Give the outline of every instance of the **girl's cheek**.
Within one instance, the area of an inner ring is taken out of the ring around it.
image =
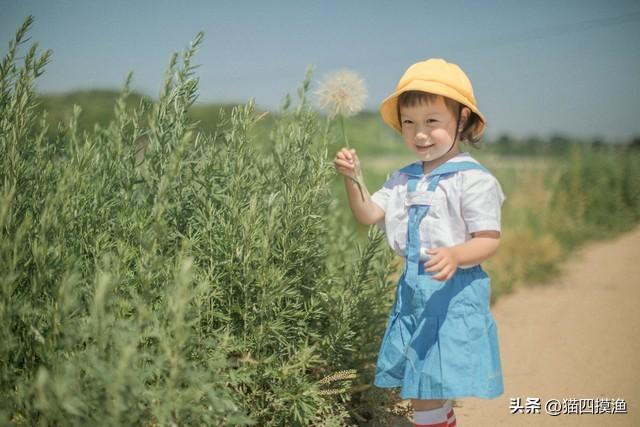
[[[445,129],[440,128],[433,130],[431,133],[432,137],[437,139],[441,139],[449,137],[449,134]]]

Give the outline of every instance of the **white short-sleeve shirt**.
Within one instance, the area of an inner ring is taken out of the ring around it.
[[[498,181],[493,175],[482,170],[471,169],[460,171],[454,174],[442,176],[434,193],[433,203],[420,224],[421,250],[453,246],[464,243],[472,238],[471,233],[479,231],[492,230],[501,231],[501,206],[506,198]],[[388,242],[392,249],[401,256],[405,256],[408,215],[408,208],[405,204],[407,189],[408,175],[396,170],[384,184],[382,188],[371,195],[372,200],[386,213],[384,219],[375,224],[386,233]],[[447,162],[458,162],[463,161],[480,163],[465,151],[448,160]],[[417,184],[417,190],[426,191],[430,181],[425,175]],[[460,265],[461,268],[468,268],[478,264]]]

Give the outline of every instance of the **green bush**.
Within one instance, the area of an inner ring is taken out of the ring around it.
[[[610,238],[635,226],[640,218],[640,154],[621,146],[612,145],[598,148],[580,143],[573,143],[566,147],[569,154],[563,157],[551,156],[535,156],[519,159],[508,156],[499,156],[486,158],[489,169],[495,171],[507,196],[503,209],[502,224],[502,242],[497,255],[484,263],[492,277],[492,300],[520,285],[541,283],[557,274],[558,268],[581,244],[594,239]]]
[[[240,425],[341,426],[356,420],[382,418],[381,391],[371,388],[373,365],[392,298],[389,276],[392,257],[380,232],[371,227],[366,243],[353,248],[348,241],[356,232],[337,210],[330,186],[334,173],[326,152],[333,142],[305,101],[312,70],[308,70],[298,94],[300,103],[293,109],[288,94],[268,139],[255,140],[252,131],[261,117],[256,115],[253,101],[223,116],[214,134],[199,133],[186,112],[196,99],[198,82],[191,60],[203,38],[201,32],[180,57],[174,53],[157,103],[128,104],[130,74],[116,104],[113,121],[81,132],[77,127],[81,109],[76,107],[72,118],[49,138],[45,114],[38,116],[33,84],[50,58],[48,51],[38,56],[33,44],[19,66],[17,57],[33,19],[27,18],[2,62],[0,104],[0,425]]]
[[[596,149],[586,146],[572,145],[570,155],[563,170],[552,189],[553,195],[550,202],[550,216],[554,219],[549,221],[548,226],[569,250],[587,239],[604,238],[628,230],[640,219],[640,155],[615,147]]]

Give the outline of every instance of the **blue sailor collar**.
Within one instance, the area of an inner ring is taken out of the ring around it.
[[[459,171],[467,169],[480,169],[488,172],[484,167],[475,161],[463,160],[465,161],[451,161],[459,155],[448,160],[431,171],[428,175],[430,177]],[[399,172],[412,176],[420,178],[424,176],[423,167],[423,161],[418,160],[400,169]]]

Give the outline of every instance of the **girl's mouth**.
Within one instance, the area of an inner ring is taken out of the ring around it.
[[[418,150],[421,151],[425,151],[429,148],[433,146],[433,144],[430,145],[422,146],[415,145]]]

